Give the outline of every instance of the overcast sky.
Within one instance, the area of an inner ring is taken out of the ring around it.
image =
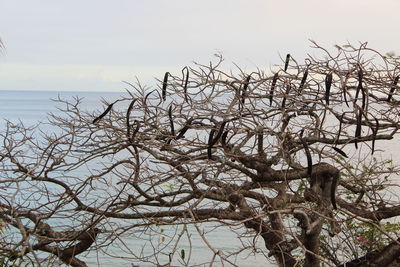
[[[311,52],[309,38],[332,50],[334,44],[368,42],[369,46],[383,52],[400,52],[399,22],[400,0],[287,0],[283,1],[273,0],[167,0],[63,0],[0,0],[0,36],[6,47],[0,54],[0,90],[49,90],[122,91],[126,87],[121,81],[135,81],[136,76],[144,83],[153,84],[155,77],[162,79],[165,71],[177,71],[194,61],[207,64],[216,52],[222,54],[226,60],[223,66],[228,69],[234,68],[233,62],[248,70],[258,67],[267,69],[280,62],[279,56],[288,53],[300,58]]]

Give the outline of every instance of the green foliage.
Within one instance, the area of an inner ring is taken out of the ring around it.
[[[387,236],[398,236],[400,233],[400,223],[396,223],[386,222],[376,225],[370,223],[362,222],[349,221],[346,225],[353,234],[352,238],[355,245],[362,251],[361,254],[367,253],[367,252],[380,249],[392,242],[393,240]]]

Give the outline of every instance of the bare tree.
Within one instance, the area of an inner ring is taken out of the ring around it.
[[[1,134],[2,147],[0,151],[1,218],[8,228],[3,232],[0,251],[11,260],[21,264],[30,261],[40,264],[52,257],[72,266],[87,266],[80,254],[92,250],[108,252],[108,248],[118,242],[128,260],[167,266],[177,262],[190,266],[194,248],[182,250],[180,244],[186,240],[190,246],[194,230],[210,249],[211,257],[207,261],[235,265],[239,253],[258,253],[279,266],[318,266],[322,263],[329,266],[398,266],[400,247],[396,218],[400,213],[397,186],[391,183],[400,170],[380,147],[384,140],[392,140],[400,127],[398,94],[399,64],[397,57],[383,55],[362,43],[358,48],[347,44],[333,53],[313,43],[319,56],[309,56],[303,65],[287,54],[284,66],[266,72],[262,70],[246,73],[240,69],[235,73],[222,71],[220,55],[214,64],[185,67],[180,74],[166,73],[158,88],[153,90],[140,84],[130,84],[129,96],[123,97],[95,113],[86,111],[79,98],[72,100],[57,99],[64,106],[62,115],[52,115],[49,121],[55,130],[51,133],[9,122]],[[205,223],[230,229],[233,238],[241,240],[243,245],[235,250],[223,251],[214,246],[202,228]],[[130,247],[126,238],[139,239],[145,234],[152,243],[151,252]],[[162,229],[167,226],[176,229],[175,235],[165,237]]]

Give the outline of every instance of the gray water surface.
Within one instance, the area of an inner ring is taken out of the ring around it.
[[[109,103],[117,99],[122,95],[128,97],[128,93],[82,92],[31,91],[0,91],[0,131],[3,131],[5,126],[5,119],[14,122],[22,122],[27,126],[32,126],[40,122],[46,122],[47,115],[51,112],[58,113],[57,104],[50,99],[60,98],[72,100],[75,97],[83,98],[83,106],[86,111],[92,112],[96,110],[98,112],[104,109],[104,104],[100,103],[102,98]],[[132,261],[132,252],[138,255],[143,251],[151,254],[153,247],[164,247],[171,241],[176,233],[182,231],[183,226],[179,226],[176,230],[174,227],[161,226],[152,233],[158,233],[157,236],[151,236],[146,233],[134,236],[122,236],[120,240],[98,251],[92,251],[88,255],[78,257],[83,260],[90,266],[155,266],[151,263],[143,263]],[[188,231],[191,237],[191,243],[183,237],[177,248],[177,251],[185,250],[186,255],[191,257],[190,265],[199,264],[199,266],[209,266],[208,262],[212,260],[214,254],[208,247],[201,237],[197,230],[192,226],[188,226]],[[215,248],[226,254],[233,249],[241,247],[242,245],[239,239],[226,227],[214,228],[215,223],[205,223],[198,226],[199,230],[204,233],[208,241]],[[261,254],[255,255],[249,255],[249,251],[239,254],[236,259],[232,258],[238,266],[274,266],[268,264],[267,259]],[[163,254],[159,257],[160,265],[168,262],[168,253],[172,248],[165,247]],[[180,266],[184,265],[177,253],[174,258],[175,266]],[[257,239],[257,244],[260,251],[263,250],[263,241]],[[47,124],[43,124],[39,127],[46,127],[46,131],[51,131],[51,126]],[[253,237],[242,240],[247,243],[253,242]],[[221,262],[217,261],[211,266],[222,266]],[[231,265],[224,263],[224,267]],[[243,226],[238,226],[239,230]],[[153,243],[149,242],[153,239]]]

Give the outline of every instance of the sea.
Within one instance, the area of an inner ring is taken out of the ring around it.
[[[83,254],[78,257],[86,262],[90,266],[153,266],[166,264],[169,258],[168,247],[172,245],[172,241],[187,227],[187,231],[176,249],[178,252],[174,257],[172,266],[242,266],[246,267],[269,266],[276,266],[269,262],[262,239],[255,239],[256,247],[253,251],[247,250],[229,258],[231,263],[221,261],[220,255],[229,255],[233,250],[242,247],[244,242],[247,245],[254,243],[254,235],[240,240],[227,226],[219,227],[214,223],[202,223],[196,228],[192,226],[183,226],[177,229],[159,226],[159,235],[151,236],[146,234],[131,236],[122,236],[111,244],[96,251],[92,251],[87,254]],[[94,111],[101,112],[105,106],[102,101],[111,102],[123,96],[127,97],[128,93],[120,92],[108,92],[34,91],[12,91],[0,90],[0,132],[4,131],[7,121],[16,123],[21,122],[27,127],[37,125],[47,132],[52,131],[51,125],[45,123],[49,113],[60,113],[59,106],[53,99],[67,99],[71,100],[77,97],[82,98],[82,104],[86,111],[93,112]],[[140,262],[133,259],[131,254],[142,255],[149,255],[149,262]],[[153,251],[164,246],[166,251],[159,255],[158,260],[151,256]],[[240,232],[244,227],[239,225],[234,227]],[[183,250],[186,254],[183,261],[180,255]],[[106,238],[101,233],[98,238]],[[209,263],[214,259],[214,264]]]

